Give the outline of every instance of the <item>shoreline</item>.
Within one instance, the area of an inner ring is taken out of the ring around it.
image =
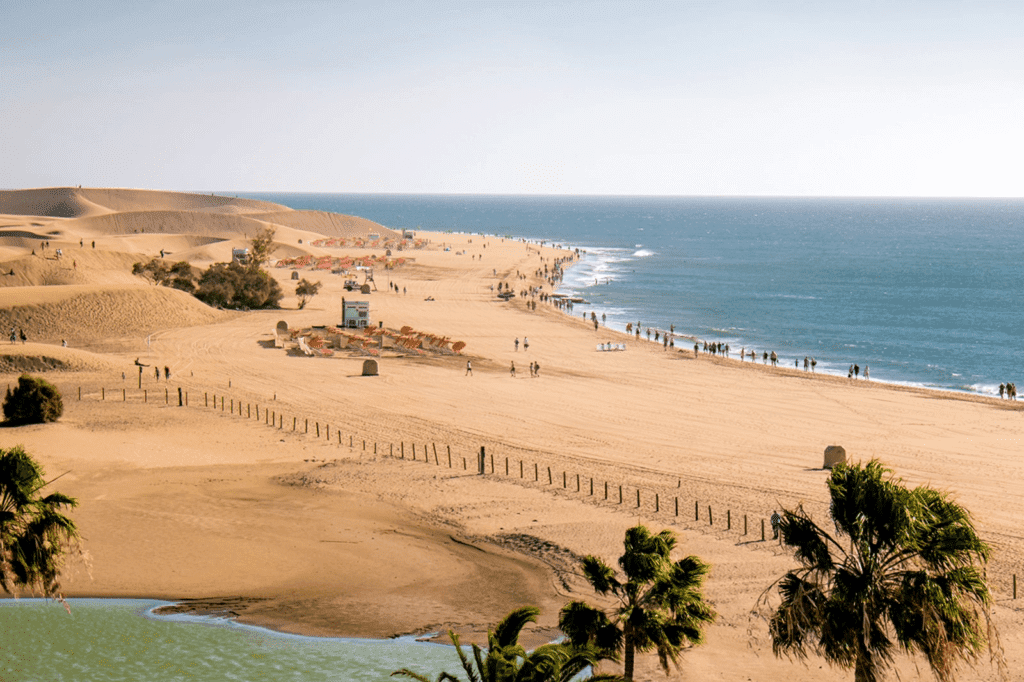
[[[980,399],[995,400],[1009,404],[1016,402],[999,396],[971,390],[927,385],[920,382],[910,381],[880,380],[876,378],[867,379],[862,376],[851,378],[844,376],[841,371],[831,371],[824,369],[817,371],[809,371],[781,364],[774,368],[770,364],[760,363],[755,359],[748,364],[754,365],[765,364],[765,369],[774,370],[791,370],[792,374],[815,376],[820,375],[853,382],[873,383],[899,390],[915,390],[960,396],[975,397]],[[578,253],[579,257],[568,263],[567,268],[577,265],[595,248],[582,245],[564,245],[554,240],[551,247],[564,249],[570,252]],[[629,333],[624,329],[618,329],[602,324],[601,328],[629,341],[646,341],[656,347],[661,345],[659,342]],[[678,331],[672,331],[650,326],[651,330],[670,335],[670,340],[674,338],[686,339],[691,342],[702,343],[706,340],[696,335]],[[740,360],[732,356],[737,351],[732,348],[731,355],[723,357],[706,353],[702,349],[698,355],[706,360],[711,359],[717,361],[747,364],[747,360]],[[525,242],[540,246],[546,245],[549,240],[533,240],[527,237],[519,237]],[[463,234],[502,238],[497,235],[491,235],[487,233],[458,233]],[[551,293],[561,293],[560,288],[570,286],[560,282]],[[575,317],[572,313],[554,307],[557,311],[570,318]],[[692,349],[675,347],[675,351],[681,353],[692,352]],[[644,317],[642,311],[637,310],[641,319]],[[579,319],[585,321],[585,312]],[[585,305],[593,306],[592,302]]]
[[[816,517],[828,506],[821,452],[830,444],[844,445],[852,462],[879,457],[910,485],[925,483],[952,491],[975,516],[979,532],[996,546],[987,572],[996,598],[995,617],[1017,668],[1024,664],[1024,628],[1008,595],[1024,555],[1018,520],[1024,516],[1019,450],[1024,424],[993,398],[870,382],[865,390],[843,377],[692,355],[684,348],[675,353],[539,304],[534,312],[519,298],[501,303],[489,285],[535,271],[539,255],[518,241],[440,234],[453,248],[415,251],[416,264],[387,273],[407,294],[383,287],[369,294],[372,320],[468,343],[461,356],[394,351],[381,360],[379,376],[363,377],[358,349],[319,359],[273,343],[278,320],[297,330],[336,321],[344,278],[305,269],[297,274],[322,280],[323,292],[299,310],[290,269],[271,272],[286,293],[281,310],[223,315],[203,322],[191,299],[136,282],[131,300],[160,301],[158,334],[148,304],[127,309],[123,257],[102,254],[123,244],[99,233],[95,257],[68,220],[61,223],[84,285],[102,293],[79,342],[67,349],[0,344],[3,355],[34,354],[63,360],[39,370],[65,393],[65,414],[54,424],[0,430],[4,448],[18,441],[60,480],[56,489],[80,500],[74,514],[92,558],[92,574],[71,573],[62,581],[69,596],[159,595],[238,614],[238,621],[287,633],[364,638],[455,629],[467,641],[486,642],[486,631],[514,608],[528,602],[543,609],[537,632],[556,627],[559,608],[571,599],[598,600],[578,572],[578,558],[593,553],[614,565],[626,528],[640,522],[655,530],[670,528],[680,536],[679,554],[697,554],[713,566],[706,589],[721,619],[708,633],[708,646],[686,651],[685,676],[839,681],[842,673],[775,660],[750,610],[761,592],[792,565],[792,557],[775,543],[760,540],[760,521],[781,505],[804,504]],[[34,307],[33,323],[55,325],[81,312],[81,298],[70,297]],[[281,227],[279,237],[289,250],[322,255],[306,230]],[[156,253],[174,238],[149,234],[126,237],[137,253]],[[192,397],[185,408],[157,398],[180,387]],[[594,345],[611,339],[628,344],[625,353],[597,353]],[[641,679],[660,677],[654,657],[642,657]],[[216,245],[194,247],[199,263],[224,251]],[[489,458],[484,477],[471,465],[483,446]],[[136,389],[135,358],[151,368]],[[153,365],[173,369],[171,381],[152,377]],[[540,363],[540,376],[527,376],[526,364]],[[529,351],[512,343],[529,336]],[[211,407],[207,393],[228,404]],[[35,284],[20,291],[31,300]]]

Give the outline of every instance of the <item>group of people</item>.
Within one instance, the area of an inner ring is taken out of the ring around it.
[[[858,364],[853,364],[849,366],[848,374],[848,378],[859,378],[860,374],[860,368]],[[870,371],[868,366],[864,366],[864,378],[869,381],[870,378]]]
[[[1007,382],[1008,383],[1001,383],[998,388],[1000,398],[1004,398],[1004,393],[1006,398],[1015,401],[1017,394],[1015,384]]]
[[[529,345],[528,338],[524,336],[523,341],[523,348],[524,352],[528,351]],[[519,349],[520,342],[517,336],[514,341],[514,346],[516,353]]]
[[[15,344],[19,337],[23,345],[27,340],[27,336],[22,328],[15,329],[12,325],[9,336],[11,344]]]
[[[530,370],[530,376],[533,377],[539,376],[539,363],[531,361],[529,368]],[[510,365],[510,376],[514,378],[516,375],[516,368],[513,360]]]

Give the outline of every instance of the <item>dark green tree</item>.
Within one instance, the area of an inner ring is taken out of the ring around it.
[[[704,628],[715,620],[716,614],[703,598],[702,585],[710,567],[694,555],[673,562],[670,555],[676,544],[675,534],[667,528],[655,536],[642,524],[627,530],[624,541],[625,550],[618,562],[626,578],[620,581],[613,569],[596,556],[585,556],[582,565],[584,575],[599,594],[615,596],[619,603],[607,612],[580,601],[569,602],[560,612],[559,626],[574,646],[592,645],[606,652],[623,651],[624,678],[633,680],[635,653],[656,650],[662,667],[668,675],[670,661],[678,667],[680,654],[684,647],[700,645],[704,642]]]
[[[762,598],[769,598],[776,587],[782,600],[768,622],[775,654],[805,658],[810,651],[843,668],[853,668],[856,682],[874,682],[883,678],[897,651],[923,654],[938,680],[952,681],[960,661],[975,661],[991,635],[989,613],[991,598],[983,569],[991,550],[978,536],[968,511],[951,500],[948,495],[926,486],[909,489],[876,459],[866,464],[835,466],[828,481],[832,533],[817,525],[802,507],[783,513],[781,535],[783,543],[792,549],[800,567],[786,573]]]
[[[280,286],[272,276],[263,270],[255,269],[233,262],[227,264],[219,263],[213,265],[202,274],[195,296],[209,305],[236,308],[260,309],[265,308],[277,308],[283,295]]]
[[[74,551],[81,551],[78,531],[73,521],[62,513],[78,504],[74,499],[59,493],[44,495],[40,492],[47,484],[41,466],[19,446],[6,450],[0,448],[0,587],[9,594],[16,594],[23,589],[35,594],[63,600],[58,579],[67,554]]]
[[[19,377],[17,386],[12,390],[8,387],[3,406],[4,419],[12,425],[18,425],[53,422],[61,417],[63,410],[62,396],[58,388],[41,378],[25,374]]]
[[[299,300],[299,310],[304,309],[311,298],[317,295],[322,285],[321,282],[312,283],[305,279],[301,279],[296,288],[295,293]]]
[[[597,664],[605,655],[594,647],[586,646],[577,648],[567,644],[546,644],[529,653],[517,640],[526,623],[535,622],[539,611],[536,607],[526,606],[511,612],[488,635],[488,646],[486,652],[476,644],[472,644],[472,658],[461,648],[458,634],[448,631],[468,682],[569,682],[575,678],[578,682],[619,682],[621,678],[609,675],[597,675],[580,679],[579,675]],[[405,676],[421,682],[432,682],[428,677],[406,668],[392,672],[392,676]],[[447,672],[441,672],[435,682],[463,682],[460,678]]]

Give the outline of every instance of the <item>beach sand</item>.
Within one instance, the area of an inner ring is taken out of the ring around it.
[[[763,593],[794,561],[760,531],[773,510],[802,503],[824,522],[827,472],[821,469],[824,447],[842,444],[853,460],[881,459],[910,484],[926,483],[949,491],[974,513],[980,533],[995,549],[988,571],[996,599],[994,617],[1012,674],[1024,670],[1024,602],[1011,600],[1013,574],[1024,575],[1022,415],[1016,404],[989,398],[890,386],[693,354],[686,342],[674,352],[569,316],[542,302],[531,312],[522,297],[502,303],[490,287],[540,284],[533,271],[565,252],[492,236],[416,233],[430,244],[399,253],[410,260],[390,271],[375,270],[377,289],[367,296],[343,291],[345,276],[305,268],[299,276],[324,284],[306,308],[298,311],[290,268],[271,269],[286,293],[281,311],[215,311],[189,296],[131,276],[131,263],[168,252],[167,261],[188,260],[201,267],[226,259],[262,226],[277,227],[278,257],[382,254],[384,249],[310,246],[315,239],[392,233],[368,221],[224,197],[129,190],[62,189],[0,192],[0,272],[0,316],[0,330],[23,326],[30,343],[0,344],[0,379],[11,385],[23,370],[41,374],[62,389],[66,412],[57,424],[0,429],[0,447],[24,444],[59,481],[53,487],[80,499],[75,512],[92,564],[69,571],[64,582],[68,596],[121,596],[195,600],[188,608],[235,615],[243,621],[306,634],[364,636],[457,631],[475,642],[508,611],[527,602],[542,607],[541,621],[526,638],[532,645],[556,636],[557,610],[571,598],[601,603],[578,574],[578,558],[594,553],[615,565],[625,529],[638,522],[680,533],[679,554],[696,554],[713,565],[706,592],[720,616],[702,647],[685,652],[677,680],[850,680],[815,657],[803,663],[774,658],[763,620],[751,615]],[[277,321],[303,328],[340,322],[340,297],[370,301],[370,320],[465,341],[463,354],[382,352],[379,376],[360,376],[365,355],[341,349],[332,357],[307,357],[291,345],[273,347]],[[901,679],[931,679],[924,661],[899,657]],[[640,656],[637,679],[663,678],[654,656]],[[170,382],[146,369],[139,390],[135,361],[172,370]],[[987,661],[961,675],[964,680],[997,679]],[[598,352],[597,343],[626,343],[626,352]],[[486,475],[475,472],[481,446],[485,452]],[[178,407],[178,388],[190,404]]]

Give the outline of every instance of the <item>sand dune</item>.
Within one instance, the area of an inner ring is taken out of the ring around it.
[[[22,190],[0,191],[0,214],[68,218],[83,217],[117,212],[170,210],[175,211],[205,211],[226,210],[263,212],[286,209],[280,205],[261,201],[200,194],[131,189],[69,188],[41,188]]]
[[[244,313],[217,312],[181,292],[148,284],[130,275],[130,262],[167,252],[166,260],[225,260],[252,225],[277,225],[278,255],[353,255],[355,249],[310,247],[316,235],[363,235],[384,229],[368,221],[240,203],[224,198],[119,190],[30,190],[15,213],[5,192],[0,248],[17,273],[0,294],[0,331],[23,325],[31,340],[0,351],[0,379],[11,383],[21,371],[40,371],[75,398],[58,424],[0,430],[0,444],[24,443],[53,472],[65,472],[59,489],[81,499],[75,514],[93,558],[93,574],[68,576],[69,594],[201,599],[204,605],[285,630],[318,634],[381,635],[455,628],[480,642],[487,628],[515,606],[534,602],[545,609],[534,642],[552,634],[559,605],[572,598],[596,599],[575,570],[574,557],[594,552],[614,565],[625,528],[638,521],[682,533],[680,552],[695,553],[713,565],[707,591],[720,616],[705,646],[686,653],[678,679],[850,680],[813,657],[807,666],[773,658],[764,623],[750,616],[759,595],[794,562],[776,543],[760,541],[759,522],[780,506],[804,503],[814,514],[824,513],[827,473],[819,468],[825,446],[841,443],[855,460],[880,457],[911,484],[926,483],[951,491],[974,512],[980,532],[995,547],[988,573],[997,597],[994,615],[1014,676],[1024,669],[1024,612],[1009,598],[1013,575],[1024,572],[1021,405],[993,399],[908,389],[672,351],[572,318],[542,303],[530,311],[523,300],[498,301],[492,288],[565,253],[512,240],[431,233],[428,248],[407,252],[416,262],[375,274],[379,289],[368,295],[373,320],[466,341],[463,355],[385,351],[377,378],[360,376],[364,353],[352,349],[319,358],[273,344],[278,319],[297,327],[337,324],[344,277],[306,267],[297,273],[324,286],[304,310],[298,310],[291,267],[270,270],[286,293],[281,310]],[[60,264],[29,252],[35,234],[59,229],[66,253]],[[899,658],[901,680],[932,679],[923,661]],[[136,360],[174,372],[170,382],[147,369],[139,392]],[[960,680],[996,680],[993,669],[983,664],[960,675]],[[643,656],[638,680],[662,679],[653,657]],[[476,476],[471,463],[483,445],[495,468]],[[597,352],[596,343],[626,343],[625,353]],[[177,387],[192,401],[186,407],[174,404]],[[530,339],[530,351],[512,346],[515,337]],[[530,362],[540,362],[540,376],[528,376]]]
[[[10,288],[3,290],[3,303],[0,307],[0,329],[8,330],[12,327],[25,330],[30,339],[48,342],[66,341],[73,346],[97,342],[103,339],[127,337],[143,337],[163,329],[209,324],[225,319],[231,314],[213,309],[182,291],[154,285],[140,286],[59,285],[55,286]]]

